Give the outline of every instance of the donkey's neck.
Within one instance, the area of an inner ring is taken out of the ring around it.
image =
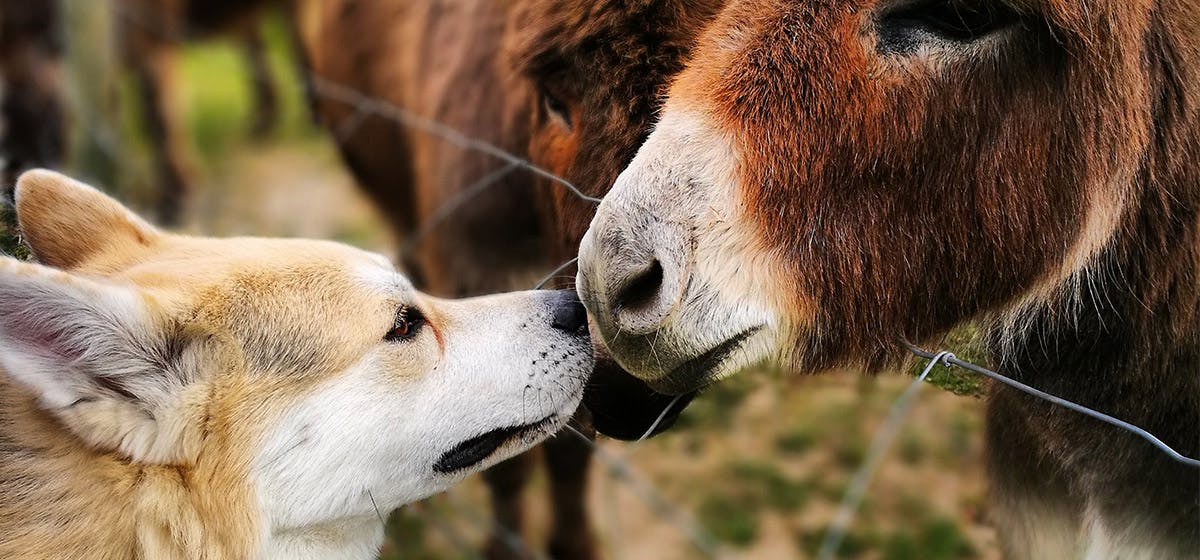
[[[1150,189],[1130,212],[1118,236],[1072,289],[1063,291],[1048,303],[1037,307],[1015,328],[992,329],[993,362],[1002,373],[1044,390],[1143,427],[1184,455],[1200,458],[1200,274],[1198,270],[1200,207],[1185,196],[1172,196]],[[997,387],[991,418],[1007,418],[989,432],[1022,432],[1027,442],[993,451],[994,457],[1033,457],[1031,471],[1035,479],[1062,477],[1073,495],[1089,497],[1074,510],[1094,508],[1113,525],[1153,527],[1151,542],[1173,543],[1189,551],[1200,545],[1198,495],[1200,491],[1196,469],[1178,463],[1136,436],[1051,403]],[[1011,469],[1011,463],[1001,462],[998,468]]]
[[[1130,213],[1107,249],[1048,301],[1030,310],[1016,325],[992,331],[993,360],[1009,375],[1050,391],[1092,405],[1148,420],[1160,413],[1147,407],[1150,402],[1158,409],[1170,401],[1196,408],[1200,387],[1200,208],[1195,203],[1156,189],[1147,189]]]

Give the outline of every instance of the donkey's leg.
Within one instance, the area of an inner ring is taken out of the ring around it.
[[[489,488],[496,527],[494,528],[485,548],[484,555],[489,560],[531,560],[530,552],[521,537],[524,526],[524,509],[522,499],[523,491],[529,480],[535,462],[532,450],[495,465],[484,472],[483,477]]]
[[[248,25],[242,37],[242,46],[250,74],[253,96],[251,135],[257,139],[266,138],[277,126],[280,112],[278,96],[271,71],[266,44],[263,35],[263,21],[255,21]]]
[[[166,226],[176,225],[180,220],[190,187],[183,168],[183,154],[174,120],[174,113],[169,104],[169,92],[174,61],[165,48],[138,53],[132,62],[138,94],[138,99],[152,152],[159,192],[159,200],[157,206],[159,220]]]
[[[597,556],[586,508],[587,482],[592,453],[591,447],[577,435],[564,429],[544,443],[545,455],[550,481],[553,511],[553,526],[549,544],[550,557],[556,560],[593,560]],[[590,414],[585,408],[580,408],[570,425],[590,439],[594,440],[595,432],[591,425]]]
[[[1057,462],[1040,448],[1035,433],[1027,420],[1028,408],[1021,405],[1024,396],[1006,388],[993,388],[988,404],[987,425],[987,457],[991,497],[991,514],[1005,558],[1012,560],[1041,559],[1079,559],[1083,553],[1083,539],[1084,505],[1070,490],[1068,481]]]

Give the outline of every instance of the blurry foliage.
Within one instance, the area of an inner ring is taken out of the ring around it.
[[[696,398],[680,416],[673,430],[678,431],[682,430],[695,431],[729,428],[732,416],[740,404],[761,382],[761,372],[756,371],[739,374],[712,385]]]
[[[927,452],[927,447],[922,436],[916,433],[906,433],[899,443],[899,455],[902,461],[909,465],[915,465],[921,462],[924,458]]]
[[[26,260],[30,258],[30,256],[27,246],[22,243],[17,226],[15,213],[10,205],[6,203],[0,203],[0,254],[11,256],[19,259]]]
[[[754,542],[758,534],[759,515],[768,511],[788,515],[798,513],[808,503],[812,490],[811,482],[792,479],[775,464],[763,462],[741,461],[723,465],[717,478],[720,482],[702,501],[698,514],[701,522],[708,531],[721,540],[740,547],[748,546]]]
[[[922,517],[916,519],[915,531],[903,528],[888,532],[882,532],[876,529],[849,530],[845,535],[836,557],[850,559],[862,557],[881,558],[885,560],[971,560],[979,555],[953,520],[942,517]],[[814,553],[819,550],[828,528],[817,530],[801,531],[798,537],[798,545],[803,549]]]
[[[241,44],[226,37],[192,42],[176,53],[178,61],[168,92],[170,105],[178,111],[175,120],[179,129],[185,170],[195,176],[197,171],[219,177],[227,171],[227,161],[250,143],[254,109],[251,73]],[[306,144],[323,139],[314,123],[305,95],[285,23],[273,13],[265,18],[264,33],[270,67],[270,78],[278,96],[279,121],[265,141]],[[153,163],[134,80],[131,73],[125,73],[119,83],[120,114],[118,135],[122,152],[121,188],[137,200],[153,200],[157,191]]]
[[[740,547],[746,547],[752,544],[758,536],[758,514],[747,504],[741,502],[733,497],[723,493],[716,493],[703,498],[698,511],[699,520],[708,532],[721,541]]]
[[[977,553],[953,520],[938,517],[924,520],[919,527],[915,535],[905,530],[897,530],[891,534],[883,545],[883,560],[965,560],[977,557]]]
[[[185,51],[180,69],[177,93],[181,102],[183,124],[190,132],[197,152],[205,165],[215,165],[250,134],[253,107],[251,73],[239,44],[228,41],[203,42]],[[272,134],[277,138],[299,138],[316,136],[317,132],[301,88],[301,83],[284,22],[279,17],[268,17],[264,26],[264,38],[268,46],[272,82],[276,85],[280,103],[280,120]]]
[[[818,437],[814,429],[810,426],[798,425],[790,428],[775,438],[774,442],[776,450],[783,454],[790,455],[801,455],[810,450],[818,441]]]
[[[404,508],[397,511],[390,516],[386,525],[386,532],[389,536],[388,541],[379,556],[379,560],[440,560],[445,557],[428,549],[425,544],[425,539],[428,527],[424,517],[408,508]]]

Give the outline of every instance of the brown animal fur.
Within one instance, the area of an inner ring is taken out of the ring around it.
[[[742,0],[731,3],[705,35],[695,57],[671,90],[665,114],[689,112],[713,128],[705,133],[728,143],[736,161],[731,195],[743,209],[727,218],[753,233],[757,245],[718,257],[732,263],[769,262],[780,271],[768,290],[782,301],[775,357],[799,371],[817,371],[851,363],[877,368],[904,356],[897,338],[926,342],[969,318],[987,318],[995,363],[1008,375],[1147,428],[1184,454],[1200,456],[1200,159],[1200,5],[1191,0],[1104,1],[1050,0],[903,3]],[[1200,550],[1200,480],[1195,469],[1180,465],[1129,434],[1040,400],[997,387],[989,402],[989,453],[998,524],[1009,557],[1195,558]],[[932,8],[999,10],[1014,18],[1005,34],[938,43],[925,35],[896,36],[890,16],[915,5],[907,23]],[[612,200],[614,215],[630,221],[634,208]],[[612,229],[595,231],[598,247],[614,239]],[[600,301],[591,311],[610,314]]]
[[[7,559],[68,558],[320,559],[373,557],[384,533],[378,515],[446,488],[471,472],[523,450],[562,427],[579,403],[592,355],[584,317],[573,295],[539,291],[452,303],[416,293],[383,257],[331,242],[248,238],[216,239],[172,235],[154,228],[102,193],[53,173],[37,170],[23,175],[16,194],[21,226],[40,264],[0,258],[0,361],[0,556]],[[456,443],[528,422],[527,413],[546,419],[484,456],[441,468]],[[561,371],[537,370],[535,356],[556,343],[565,365]],[[395,341],[390,330],[412,309],[425,318]],[[538,391],[538,404],[525,400],[529,389]],[[470,407],[454,402],[469,393]]]
[[[602,195],[648,131],[669,78],[680,69],[702,25],[722,2],[714,0],[615,1],[510,0],[505,2],[344,0],[325,4],[322,33],[310,55],[316,75],[436,121],[526,159],[569,180],[591,195]],[[495,292],[530,285],[541,275],[573,255],[593,209],[558,186],[519,169],[436,225],[429,224],[439,210],[478,180],[504,168],[504,162],[382,117],[356,114],[356,107],[328,99],[317,101],[320,118],[337,137],[345,160],[369,195],[379,204],[404,239],[428,227],[432,232],[402,256],[412,273],[435,293],[459,295]],[[547,448],[556,504],[556,525],[549,547],[554,558],[591,558],[593,553],[582,502],[588,451],[569,435],[550,440]],[[495,509],[503,526],[521,531],[519,495],[531,464],[526,460],[489,474]],[[653,399],[633,418],[636,398],[622,401],[631,417],[606,417],[604,426],[636,438],[667,404]],[[506,557],[512,552],[495,540],[488,545],[490,557]]]

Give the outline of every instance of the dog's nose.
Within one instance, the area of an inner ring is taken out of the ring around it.
[[[574,290],[558,290],[551,297],[552,317],[551,326],[556,329],[574,334],[586,331],[587,323],[587,313]]]

